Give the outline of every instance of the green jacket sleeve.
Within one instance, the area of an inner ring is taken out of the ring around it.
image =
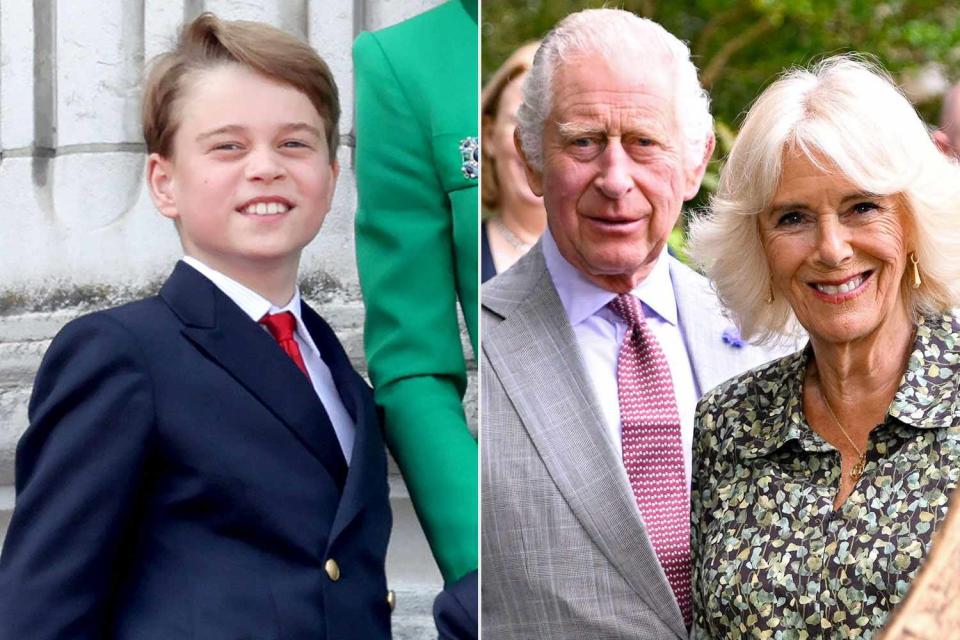
[[[377,401],[383,412],[387,443],[401,469],[417,513],[445,581],[449,583],[477,568],[477,444],[467,427],[462,401],[466,385],[466,369],[457,318],[458,292],[476,351],[477,299],[477,241],[476,186],[462,177],[449,182],[443,177],[451,167],[437,164],[437,149],[443,151],[457,177],[462,173],[457,134],[433,130],[416,103],[431,99],[456,101],[434,78],[439,91],[433,96],[409,95],[398,73],[417,73],[416,69],[393,67],[377,34],[363,33],[355,43],[356,91],[356,166],[359,200],[356,222],[357,261],[366,310],[365,349]],[[475,121],[476,95],[467,96],[472,100]],[[473,209],[464,216],[464,205]]]

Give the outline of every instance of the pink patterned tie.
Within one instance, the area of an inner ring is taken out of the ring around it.
[[[685,622],[689,628],[692,619],[690,563],[690,526],[689,495],[686,487],[679,418],[669,366],[665,356],[646,322],[639,301],[630,294],[620,294],[607,305],[628,323],[628,331],[619,350],[617,373],[622,435],[622,459],[649,538],[676,598]]]

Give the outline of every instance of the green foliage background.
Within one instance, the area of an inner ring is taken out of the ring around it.
[[[616,4],[599,0],[483,0],[481,14],[482,70],[484,82],[519,44],[541,37],[566,14],[585,8],[616,6],[655,20],[690,46],[704,86],[711,96],[718,137],[718,149],[704,182],[704,188],[691,207],[703,205],[707,193],[715,186],[718,167],[734,138],[741,118],[755,97],[786,68],[805,65],[827,54],[855,51],[872,55],[900,82],[927,68],[951,82],[960,80],[960,3],[926,0],[710,0],[624,0]],[[939,117],[940,95],[931,95],[915,106],[927,122],[935,123]]]

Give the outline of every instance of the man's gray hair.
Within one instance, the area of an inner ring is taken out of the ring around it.
[[[673,100],[678,122],[687,143],[689,161],[701,161],[705,143],[712,132],[713,121],[709,109],[709,97],[700,85],[696,68],[690,58],[690,50],[686,45],[655,22],[618,9],[590,9],[571,14],[558,23],[545,37],[535,56],[533,66],[523,84],[523,101],[517,113],[519,135],[525,156],[534,168],[542,171],[543,155],[542,137],[545,123],[552,106],[552,82],[556,69],[576,56],[587,54],[597,54],[611,61],[630,56],[637,66],[647,66],[663,61],[673,67],[663,70],[672,78],[674,90]]]

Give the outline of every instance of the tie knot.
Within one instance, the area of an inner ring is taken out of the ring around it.
[[[607,306],[624,320],[631,327],[635,327],[641,325],[644,321],[644,315],[639,301],[631,294],[620,294],[615,298],[609,302]]]
[[[291,311],[266,315],[258,322],[267,328],[270,333],[277,342],[292,340],[296,326],[296,319]]]

